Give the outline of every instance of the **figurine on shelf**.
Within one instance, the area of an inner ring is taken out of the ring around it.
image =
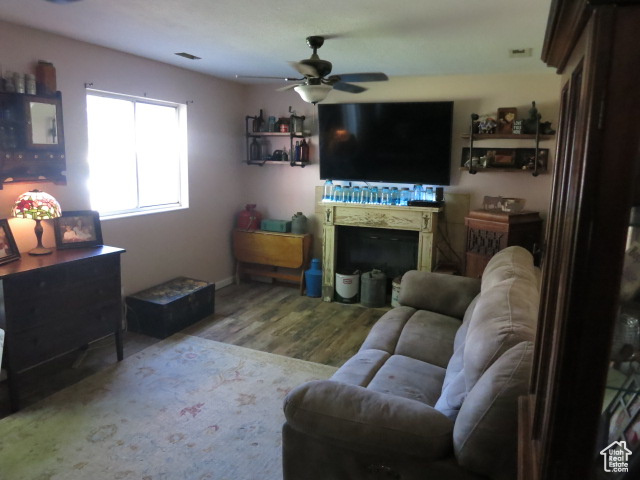
[[[478,126],[478,133],[483,134],[491,134],[495,132],[497,126],[497,122],[491,117],[487,117],[479,121]]]
[[[555,130],[551,128],[551,122],[547,121],[548,122],[541,122],[540,125],[540,133],[544,135],[551,135],[555,134]]]
[[[523,128],[524,133],[531,134],[536,134],[537,129],[540,134],[547,135],[551,135],[555,134],[555,130],[551,128],[551,122],[540,122],[541,116],[538,112],[536,105],[533,100],[531,109],[529,109],[529,113],[528,118],[524,121]]]

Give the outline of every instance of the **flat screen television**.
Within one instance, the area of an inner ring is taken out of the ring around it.
[[[374,182],[403,183],[415,183],[433,185],[450,185],[453,101],[439,101],[433,102],[318,104],[320,179]]]

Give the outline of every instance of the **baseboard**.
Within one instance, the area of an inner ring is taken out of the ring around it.
[[[231,285],[234,283],[234,277],[228,277],[228,278],[215,282],[215,289],[217,290],[224,287]]]

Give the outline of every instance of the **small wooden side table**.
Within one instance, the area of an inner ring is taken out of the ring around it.
[[[540,245],[542,220],[538,212],[528,211],[523,211],[516,213],[488,210],[473,210],[464,218],[467,231],[466,238],[466,266],[465,275],[469,277],[480,278],[486,265],[494,254],[508,246],[519,245],[534,253]]]
[[[233,252],[237,261],[236,272],[236,283],[245,276],[252,275],[291,281],[299,283],[300,294],[304,294],[304,272],[309,266],[311,252],[312,234],[298,234],[274,232],[259,230],[249,230],[235,229],[233,233]],[[280,268],[289,269],[294,271],[281,271]]]

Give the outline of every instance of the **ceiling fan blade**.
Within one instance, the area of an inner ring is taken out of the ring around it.
[[[337,75],[340,81],[353,82],[360,82],[383,81],[388,81],[388,76],[381,72],[368,72],[366,73],[350,73]]]
[[[356,85],[339,81],[333,84],[333,88],[337,90],[344,91],[350,93],[360,93],[366,91],[367,89],[363,87]]]
[[[244,78],[250,79],[248,78],[255,79],[274,79],[288,81],[301,81],[305,79],[303,78],[279,77],[271,76],[266,76],[244,75],[237,75],[236,73],[235,78],[241,79]]]
[[[289,64],[296,70],[300,73],[305,76],[316,78],[319,77],[318,71],[314,67],[298,62],[294,62],[290,61]]]
[[[277,92],[286,91],[292,89],[299,85],[304,84],[302,83],[297,83],[293,84],[287,85],[286,86],[276,89]]]

